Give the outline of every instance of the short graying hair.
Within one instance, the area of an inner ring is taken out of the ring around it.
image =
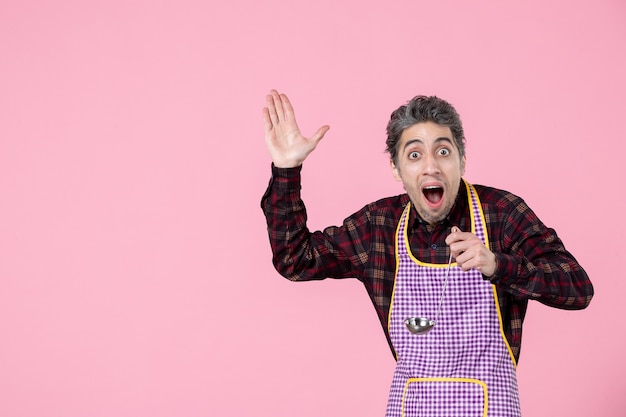
[[[387,149],[393,162],[397,163],[398,144],[401,136],[404,130],[418,123],[431,121],[440,125],[449,127],[460,153],[462,159],[465,155],[465,139],[461,119],[454,107],[446,101],[435,96],[429,96],[419,95],[408,101],[406,105],[401,106],[393,112],[387,126],[387,139],[386,141]]]

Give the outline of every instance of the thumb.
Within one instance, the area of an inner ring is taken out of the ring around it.
[[[323,138],[326,133],[330,128],[330,126],[326,125],[324,125],[317,130],[311,138],[316,144]]]

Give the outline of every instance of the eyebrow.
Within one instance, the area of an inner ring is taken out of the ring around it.
[[[419,139],[413,139],[406,142],[403,148],[403,151],[412,144],[415,143],[419,143],[423,144],[423,141]],[[453,143],[451,139],[446,137],[438,137],[434,142],[434,143],[443,142],[447,142],[451,144],[452,145]]]

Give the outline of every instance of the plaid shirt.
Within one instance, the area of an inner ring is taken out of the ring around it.
[[[284,169],[272,166],[272,177],[261,203],[267,221],[274,266],[281,275],[293,281],[317,280],[327,278],[357,278],[364,284],[376,310],[392,350],[387,325],[396,267],[395,248],[395,231],[402,212],[409,200],[406,194],[382,199],[372,203],[345,219],[342,225],[329,227],[321,231],[311,232],[306,228],[307,213],[300,195],[301,167]],[[491,250],[495,254],[497,262],[496,274],[489,279],[496,286],[505,334],[516,360],[520,353],[523,323],[529,298],[550,306],[565,309],[584,309],[593,297],[593,287],[586,273],[564,246],[554,230],[546,227],[522,199],[506,191],[475,185],[484,212]],[[447,218],[433,227],[422,220],[413,207],[407,224],[411,251],[420,260],[427,263],[447,263],[449,254],[445,239],[454,224],[464,231],[471,230],[466,188],[460,186],[457,199]]]

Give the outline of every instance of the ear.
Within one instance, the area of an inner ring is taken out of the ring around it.
[[[390,159],[390,165],[393,175],[397,182],[398,181],[402,181],[399,170],[392,159]]]
[[[460,165],[461,171],[461,175],[462,177],[465,173],[465,170],[466,158],[464,154],[461,160],[461,167]]]

